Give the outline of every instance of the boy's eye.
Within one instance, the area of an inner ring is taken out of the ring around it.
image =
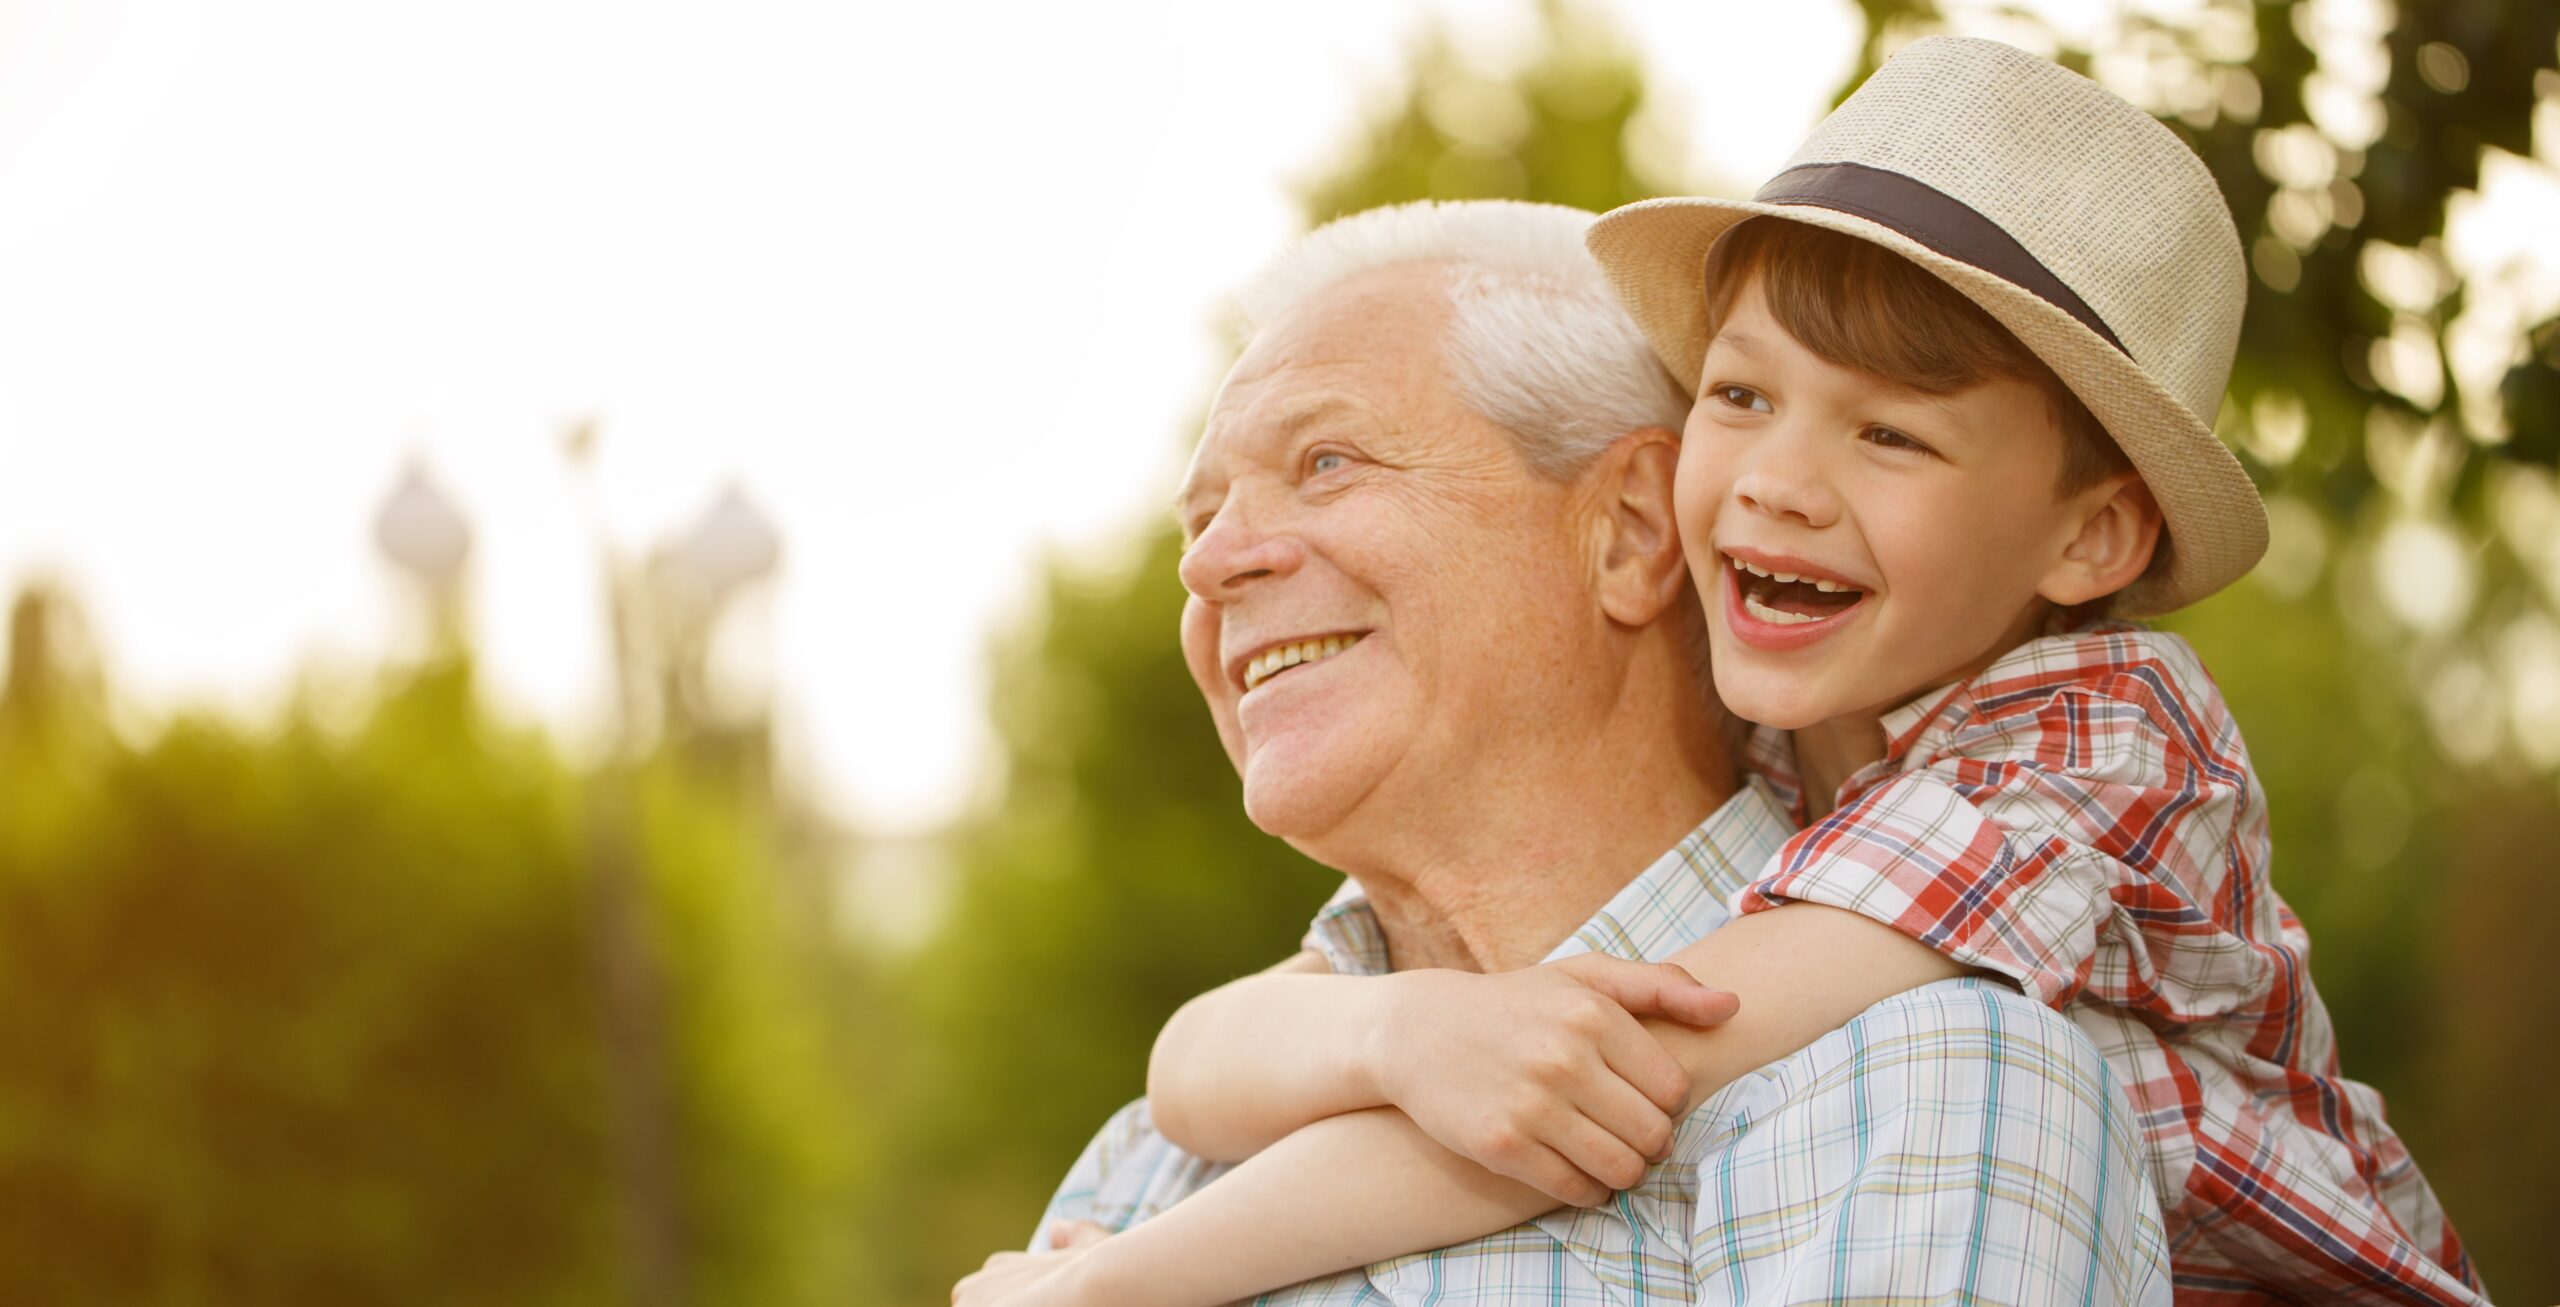
[[[1884,427],[1869,427],[1864,434],[1870,443],[1886,448],[1901,449],[1924,453],[1934,452],[1929,446],[1893,429]]]
[[[1766,399],[1747,387],[1735,385],[1723,385],[1715,388],[1713,392],[1719,401],[1733,407],[1759,412],[1771,412],[1771,408]]]

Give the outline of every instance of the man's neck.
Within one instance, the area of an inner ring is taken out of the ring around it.
[[[1397,971],[1439,966],[1487,973],[1535,965],[1598,911],[1632,879],[1685,836],[1730,795],[1697,790],[1684,807],[1661,806],[1638,814],[1617,807],[1605,821],[1509,831],[1394,876],[1364,876],[1361,883],[1388,942],[1390,965]]]
[[[1385,935],[1394,970],[1440,967],[1497,972],[1535,964],[1731,796],[1737,784],[1716,708],[1685,686],[1652,702],[1621,702],[1602,729],[1554,735],[1518,750],[1485,750],[1486,774],[1472,782],[1433,777],[1429,802],[1394,803],[1395,819],[1359,833],[1357,858],[1342,857],[1342,846],[1308,850],[1358,880]]]

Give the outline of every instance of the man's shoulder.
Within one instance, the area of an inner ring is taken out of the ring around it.
[[[1227,1168],[1190,1155],[1166,1139],[1155,1127],[1146,1098],[1122,1106],[1098,1131],[1074,1163],[1050,1201],[1031,1245],[1036,1250],[1045,1246],[1045,1233],[1052,1220],[1090,1220],[1117,1231],[1155,1216],[1225,1172]]]
[[[1661,961],[1729,921],[1729,901],[1774,859],[1794,829],[1786,814],[1761,782],[1752,778],[1652,864],[1632,877],[1611,899],[1547,957],[1548,962],[1590,951],[1633,960]]]

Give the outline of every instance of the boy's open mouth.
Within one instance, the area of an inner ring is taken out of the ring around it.
[[[1836,616],[1863,600],[1865,591],[1826,579],[1802,577],[1787,572],[1766,570],[1728,555],[1744,610],[1753,618],[1775,625],[1801,625]]]

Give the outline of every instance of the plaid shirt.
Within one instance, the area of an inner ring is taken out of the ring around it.
[[[2066,1013],[2096,1042],[2129,1092],[2145,1130],[2181,1302],[2257,1301],[2268,1288],[2341,1300],[2480,1302],[2483,1290],[2441,1206],[2385,1119],[2378,1093],[2339,1074],[2332,1026],[2306,969],[2307,935],[2268,882],[2269,843],[2263,802],[2236,726],[2192,648],[2176,637],[2114,622],[2032,640],[1958,687],[1929,694],[1884,716],[1887,754],[1843,784],[1833,811],[1790,839],[1776,865],[1735,899],[1737,913],[1798,899],[1851,909],[1893,926],[1957,961],[2016,979],[2026,993]],[[1791,749],[1783,733],[1760,730],[1751,743],[1753,767],[1802,815]]]
[[[2156,1199],[2141,1162],[2136,1127],[2104,1064],[2072,1024],[2004,986],[1971,978],[1930,985],[1887,1000],[1799,1053],[1734,1082],[1678,1125],[1670,1159],[1598,1210],[1563,1209],[1504,1232],[1291,1287],[1259,1300],[1282,1305],[1536,1303],[1658,1307],[1662,1304],[1844,1302],[2168,1303],[2169,1291]],[[1729,920],[1724,904],[1774,855],[1790,829],[1770,795],[1756,787],[1738,795],[1621,892],[1551,957],[1599,951],[1630,958],[1665,958]],[[1156,1215],[1226,1171],[1179,1151],[1154,1130],[1143,1099],[1115,1115],[1075,1164],[1041,1221],[1087,1218],[1117,1229]],[[1365,901],[1349,886],[1319,914],[1309,940],[1340,974],[1384,974],[1387,944]]]

